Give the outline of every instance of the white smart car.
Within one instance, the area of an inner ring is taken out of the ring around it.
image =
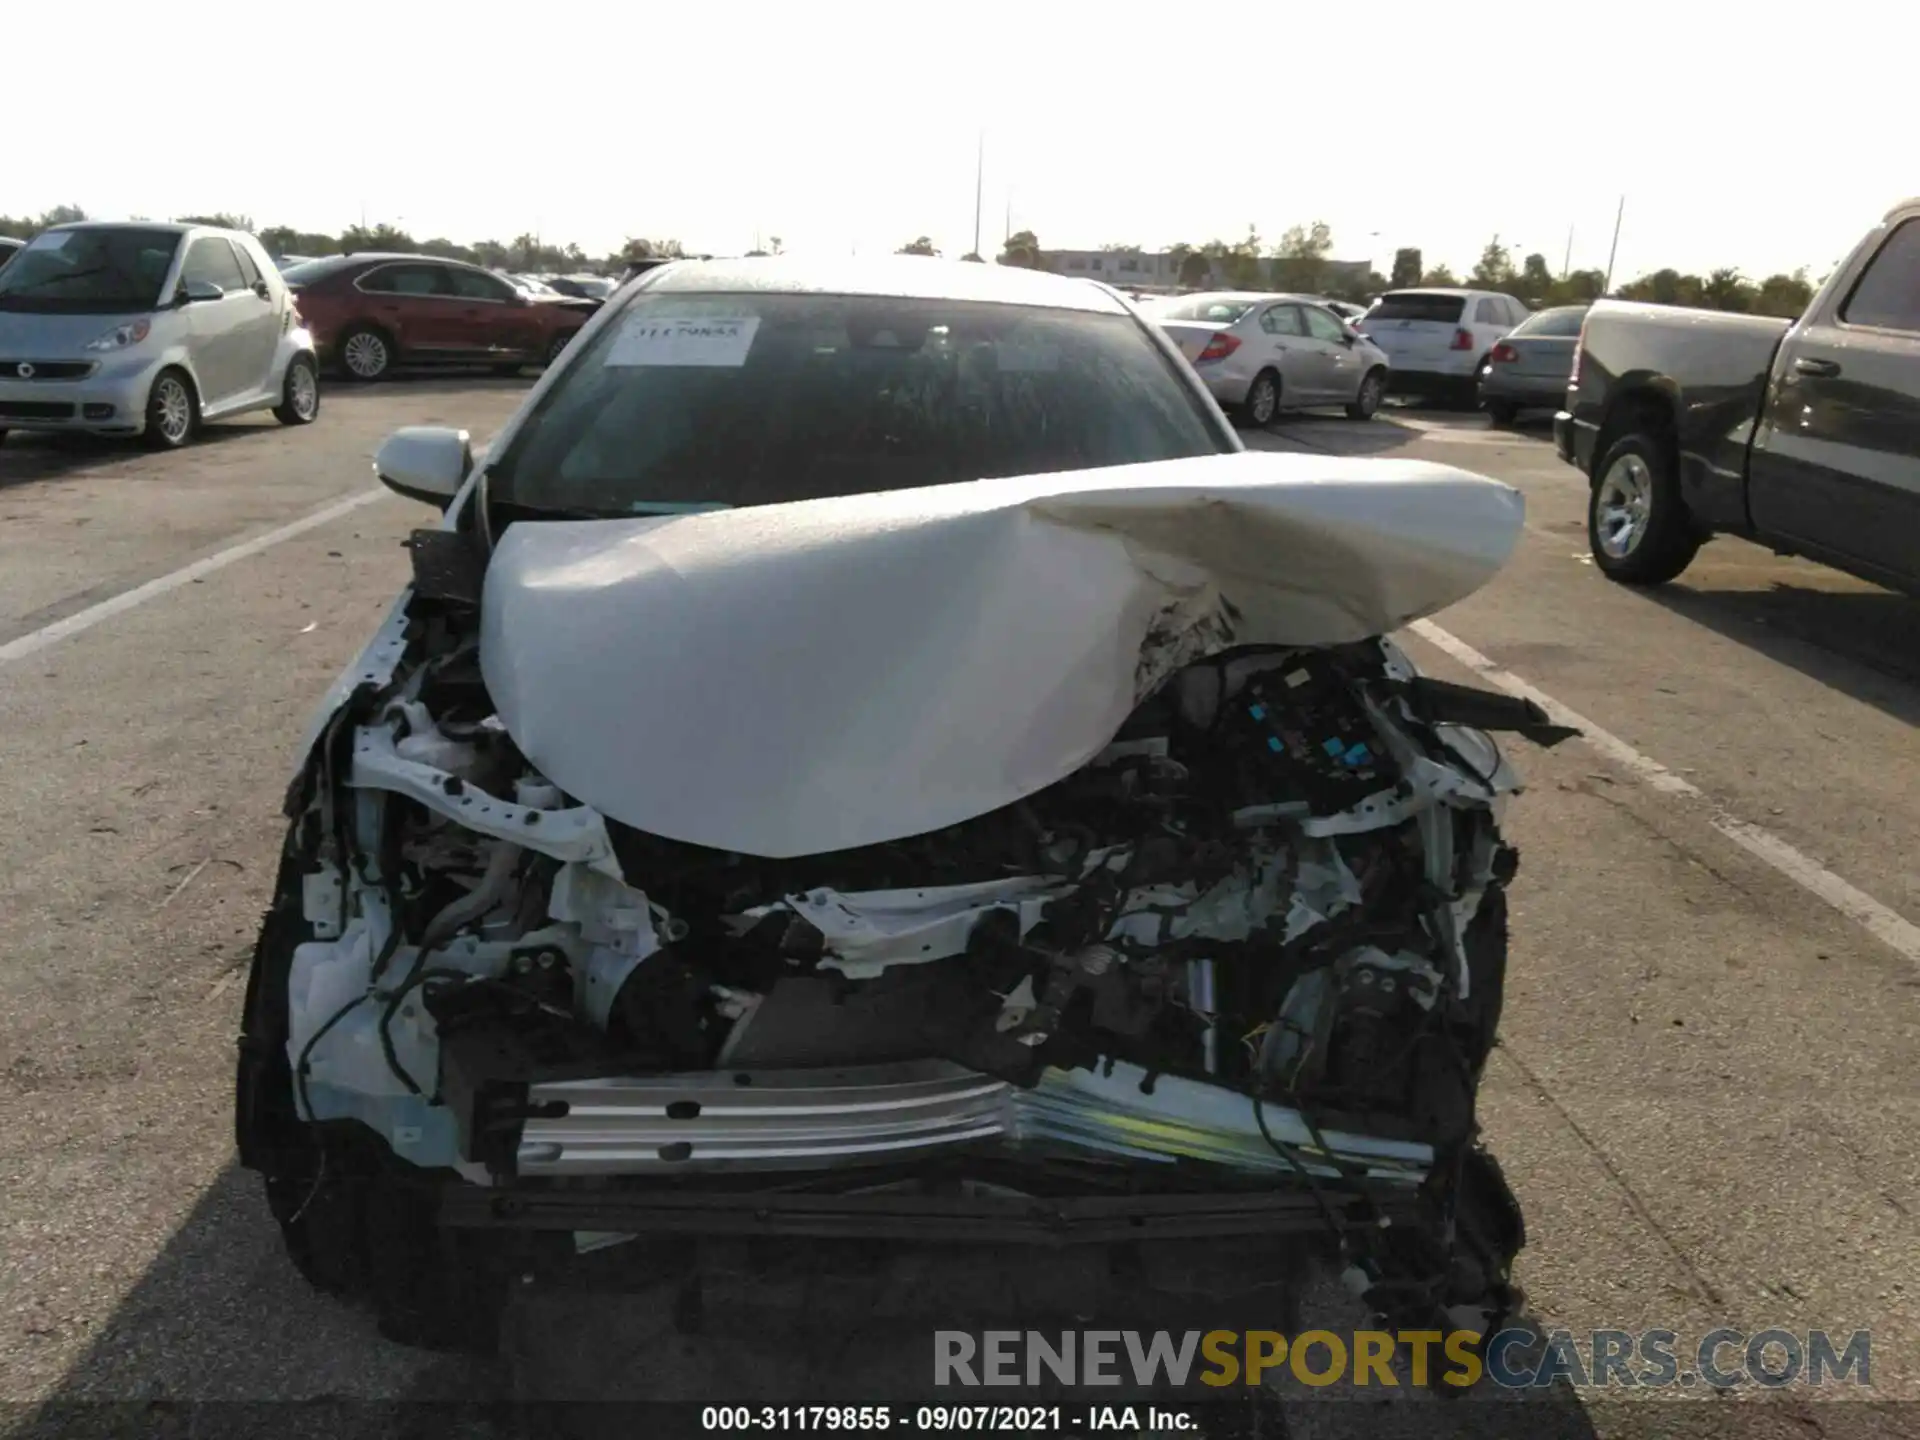
[[[268,409],[288,425],[311,423],[318,414],[320,397],[313,343],[279,271],[253,236],[190,224],[80,222],[43,230],[0,271],[0,440],[11,430],[76,431],[144,437],[156,449],[186,445],[203,422]]]

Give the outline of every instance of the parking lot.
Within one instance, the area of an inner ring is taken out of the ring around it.
[[[1874,1398],[1920,1400],[1920,1093],[1913,1081],[1920,1012],[1920,842],[1920,603],[1729,539],[1715,542],[1681,581],[1656,594],[1608,585],[1587,561],[1583,485],[1539,427],[1494,431],[1477,415],[1396,409],[1372,423],[1289,416],[1249,441],[1262,448],[1439,460],[1509,482],[1529,501],[1524,546],[1494,585],[1410,635],[1414,656],[1437,674],[1549,696],[1589,733],[1550,752],[1511,742],[1530,785],[1509,820],[1521,856],[1503,1037],[1483,1093],[1483,1123],[1528,1217],[1522,1277],[1541,1322],[1569,1328],[1872,1330]],[[376,488],[367,460],[399,424],[458,424],[484,440],[517,405],[527,381],[427,378],[328,392],[316,425],[285,430],[266,417],[221,426],[180,454],[14,435],[0,455],[0,721],[8,735],[0,938],[0,1395],[9,1401],[473,1397],[502,1382],[465,1362],[397,1349],[298,1281],[230,1138],[232,1047],[244,970],[282,831],[279,802],[304,716],[408,575],[402,539],[431,513]],[[1817,1433],[1818,1394],[1787,1401],[1782,1433]],[[1583,1396],[1592,1431],[1621,1434],[1640,1422]]]

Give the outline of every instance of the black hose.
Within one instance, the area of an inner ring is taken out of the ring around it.
[[[407,977],[395,990],[388,1000],[377,1026],[377,1030],[383,1054],[392,1072],[414,1096],[424,1098],[426,1093],[400,1062],[392,1039],[390,1027],[393,1019],[407,995],[433,973],[426,968],[426,960],[435,948],[422,948],[416,955]]]
[[[1248,1091],[1253,1101],[1257,1127],[1268,1146],[1294,1169],[1305,1183],[1325,1222],[1338,1244],[1343,1260],[1351,1257],[1352,1249],[1346,1224],[1334,1209],[1312,1172],[1296,1155],[1292,1147],[1283,1145],[1272,1135],[1264,1116],[1264,1097],[1257,1087]],[[1320,1142],[1324,1153],[1324,1142]]]

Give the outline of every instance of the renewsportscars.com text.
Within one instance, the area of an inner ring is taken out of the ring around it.
[[[1034,1386],[1050,1383],[1099,1387],[1201,1384],[1216,1387],[1270,1383],[1286,1374],[1305,1385],[1399,1386],[1395,1355],[1404,1356],[1410,1384],[1470,1387],[1484,1380],[1505,1388],[1536,1388],[1559,1384],[1626,1387],[1777,1388],[1790,1385],[1871,1384],[1870,1334],[1769,1329],[1751,1333],[1722,1328],[1687,1342],[1674,1330],[1502,1331],[1485,1340],[1475,1331],[1307,1331],[1290,1337],[1276,1331],[1140,1332],[935,1331],[934,1383],[939,1386]]]

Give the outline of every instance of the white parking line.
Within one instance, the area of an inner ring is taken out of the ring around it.
[[[1708,822],[1732,842],[1859,925],[1916,966],[1920,966],[1920,927],[1816,862],[1773,833],[1732,815],[1688,780],[1503,668],[1456,636],[1424,619],[1408,626],[1409,630],[1507,693],[1534,701],[1558,724],[1580,730],[1587,744],[1655,791],[1709,807]]]
[[[0,645],[0,663],[12,662],[36,653],[173,590],[339,518],[391,494],[385,487],[375,487],[347,497],[287,524],[227,548]]]

